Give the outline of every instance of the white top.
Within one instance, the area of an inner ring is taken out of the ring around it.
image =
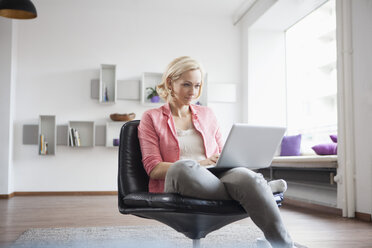
[[[187,130],[176,129],[178,139],[180,147],[180,160],[183,159],[192,159],[198,161],[204,160],[206,159],[204,146],[202,138],[198,132],[196,131],[194,127],[191,128]]]

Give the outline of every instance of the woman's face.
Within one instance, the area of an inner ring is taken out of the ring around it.
[[[173,92],[172,97],[176,102],[177,103],[181,105],[189,105],[193,99],[194,100],[197,97],[201,87],[201,74],[200,70],[191,70],[183,73],[179,79],[171,83],[172,91]]]

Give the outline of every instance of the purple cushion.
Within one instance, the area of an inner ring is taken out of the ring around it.
[[[281,149],[280,156],[299,156],[300,154],[301,143],[301,139],[302,135],[300,134],[292,136],[284,136],[281,145]]]
[[[337,135],[336,134],[334,135],[330,135],[331,140],[336,143],[337,143]]]
[[[313,146],[312,148],[318,156],[319,155],[337,155],[337,144],[335,143],[328,143],[326,144],[321,144]]]

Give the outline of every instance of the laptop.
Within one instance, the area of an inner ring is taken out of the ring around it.
[[[281,127],[259,126],[255,126],[247,124],[235,123],[232,127],[216,165],[206,166],[210,170],[214,170],[238,167],[246,167],[250,169],[257,169],[269,167],[272,161],[276,151],[280,144],[286,129],[287,128]]]

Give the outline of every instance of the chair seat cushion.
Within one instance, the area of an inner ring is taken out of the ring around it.
[[[245,213],[245,211],[242,207],[237,201],[231,200],[208,200],[192,198],[184,197],[178,194],[168,193],[154,193],[142,192],[140,193],[132,193],[124,197],[123,201],[126,206],[130,208],[157,208],[186,212],[194,212],[214,214],[215,213],[227,213],[225,212],[240,214]]]
[[[178,194],[168,193],[156,193],[140,192],[138,193],[133,193],[129,194],[122,199],[126,207],[132,209],[127,212],[132,212],[135,208],[143,210],[147,208],[155,209],[160,210],[201,213],[214,214],[228,213],[233,214],[242,214],[246,212],[241,205],[237,201],[231,200],[208,200],[185,197]],[[279,207],[283,199],[283,193],[275,193],[274,197]]]

